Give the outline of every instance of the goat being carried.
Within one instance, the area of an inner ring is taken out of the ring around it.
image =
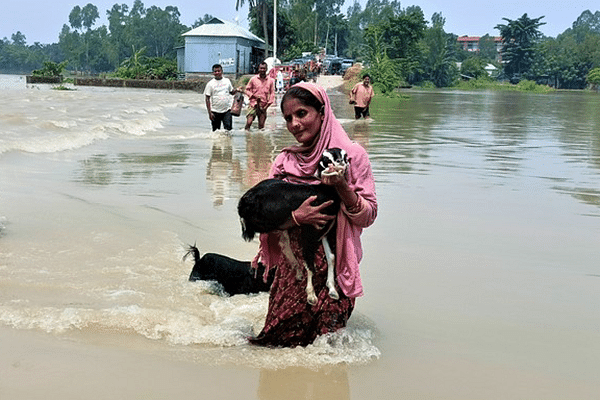
[[[320,242],[322,241],[328,265],[327,284],[330,297],[338,300],[339,296],[335,288],[335,255],[336,219],[332,219],[327,225],[318,228],[311,225],[301,225],[301,241],[304,264],[304,269],[292,252],[288,233],[290,217],[294,219],[292,212],[311,196],[317,196],[311,204],[314,206],[330,202],[321,212],[335,217],[340,209],[340,199],[334,187],[323,184],[295,184],[276,179],[268,179],[260,182],[245,193],[240,200],[238,206],[238,212],[241,219],[243,238],[248,241],[252,240],[256,233],[266,233],[279,231],[280,246],[284,255],[292,265],[297,266],[297,278],[302,279],[302,270],[307,269],[307,286],[306,290],[308,303],[312,305],[316,304],[317,300],[312,281],[312,276],[314,272],[314,257]],[[315,175],[320,179],[322,175],[345,174],[348,162],[346,152],[340,148],[325,149]]]

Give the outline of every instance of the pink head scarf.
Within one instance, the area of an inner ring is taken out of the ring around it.
[[[343,204],[337,216],[336,247],[336,279],[343,292],[349,297],[363,296],[363,291],[359,269],[359,264],[362,257],[362,248],[360,238],[363,228],[373,224],[377,214],[377,205],[374,180],[366,151],[359,145],[351,140],[333,113],[329,98],[322,87],[309,83],[301,82],[295,85],[311,92],[324,106],[324,116],[319,137],[309,146],[297,145],[284,148],[277,157],[271,169],[270,177],[279,176],[286,180],[296,182],[319,183],[318,179],[313,176],[324,149],[336,147],[346,150],[350,164],[347,176],[350,187],[359,195],[360,211],[355,214],[349,214]],[[260,249],[253,263],[255,267],[260,259],[268,268],[281,262],[281,250],[274,235],[262,234],[260,238]]]
[[[312,83],[301,82],[292,86],[302,88],[312,93],[323,105],[324,119],[321,126],[321,132],[317,140],[309,147],[302,145],[289,146],[283,149],[283,153],[288,155],[285,159],[284,165],[286,174],[304,179],[308,176],[313,176],[324,150],[328,148],[338,147],[346,150],[353,145],[347,134],[339,122],[334,115],[331,107],[330,100],[326,93],[324,88]]]

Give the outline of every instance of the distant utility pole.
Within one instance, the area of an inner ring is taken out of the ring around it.
[[[277,58],[277,8],[277,0],[274,0],[274,13],[273,34],[273,54],[274,62]]]

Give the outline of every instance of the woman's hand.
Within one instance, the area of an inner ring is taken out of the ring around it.
[[[348,186],[345,175],[345,169],[342,167],[336,167],[331,164],[328,168],[321,173],[321,182],[324,184],[336,187],[336,189],[344,186]]]
[[[333,200],[329,200],[317,206],[312,206],[311,204],[317,197],[316,195],[308,198],[295,210],[292,213],[294,221],[295,222],[300,225],[311,225],[318,229],[323,228],[327,222],[335,218],[335,216],[324,214],[321,211],[333,203]]]
[[[333,171],[329,171],[329,169],[335,169],[335,167],[330,166],[330,168],[322,173],[321,178],[321,182],[324,184],[333,186],[336,190],[341,200],[347,208],[351,208],[355,206],[359,201],[358,196],[352,189],[349,185],[346,179],[346,176],[343,169],[340,169],[337,174]]]

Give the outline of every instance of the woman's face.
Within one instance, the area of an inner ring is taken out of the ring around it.
[[[319,134],[324,116],[317,110],[311,106],[307,106],[302,103],[296,98],[291,97],[286,100],[282,107],[284,119],[285,119],[289,132],[293,135],[298,142],[306,146],[310,145]]]

